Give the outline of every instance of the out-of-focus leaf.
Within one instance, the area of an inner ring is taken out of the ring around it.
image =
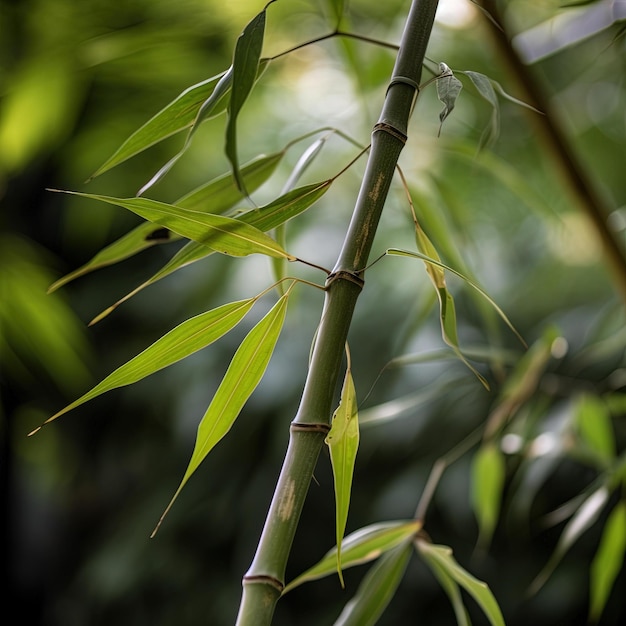
[[[417,539],[416,544],[417,550],[428,565],[436,564],[438,576],[444,574],[467,591],[479,605],[488,619],[492,626],[504,626],[504,620],[498,604],[486,583],[475,578],[457,563],[453,556],[452,549],[447,546],[439,545],[434,545],[422,539]]]
[[[369,562],[410,539],[421,529],[421,522],[417,520],[397,521],[374,524],[360,529],[344,538],[342,545],[342,564],[344,569]],[[283,594],[304,583],[336,573],[336,547],[331,550],[315,565],[289,583],[283,590]]]
[[[231,164],[235,182],[242,193],[246,193],[244,181],[240,174],[237,145],[237,118],[254,85],[259,68],[259,64],[263,45],[267,7],[276,0],[270,0],[261,12],[250,21],[238,39],[235,48],[232,67],[232,87],[230,101],[228,108],[228,120],[226,128],[226,136],[225,153]]]
[[[454,611],[458,626],[471,626],[468,613],[465,607],[459,585],[436,560],[431,560],[428,564],[432,572],[442,587],[449,599],[452,605]]]
[[[184,486],[203,460],[218,442],[228,433],[248,399],[259,383],[268,365],[284,323],[290,290],[288,290],[264,317],[247,335],[237,350],[220,385],[199,425],[194,449],[187,469],[180,484],[152,534],[153,537]]]
[[[488,547],[494,532],[499,517],[506,470],[504,458],[500,450],[492,441],[479,448],[473,459],[472,468],[472,481],[471,492],[473,509],[477,519],[480,531],[479,544],[484,547]]]
[[[531,593],[536,593],[545,583],[566,553],[585,531],[589,529],[597,520],[609,497],[610,493],[606,486],[601,486],[587,497],[565,527],[554,551],[545,567],[535,579],[530,588]]]
[[[270,256],[280,256],[292,260],[296,259],[280,247],[275,241],[258,229],[240,220],[217,215],[194,211],[173,205],[143,198],[117,198],[106,196],[73,192],[65,192],[75,195],[104,202],[125,208],[154,223],[159,224],[183,237],[191,239],[218,252],[233,256],[245,256],[258,253]]]
[[[489,78],[483,74],[476,72],[468,71],[463,73],[468,76],[476,88],[478,92],[492,107],[492,113],[490,121],[490,126],[486,128],[481,139],[481,145],[491,145],[497,138],[500,131],[500,111],[498,99],[492,84]]]
[[[439,116],[440,120],[440,127],[439,132],[441,132],[441,128],[445,120],[455,107],[456,100],[463,86],[461,82],[454,75],[451,69],[444,63],[439,63],[440,75],[436,81],[438,99],[443,103],[444,107]]]
[[[269,204],[247,212],[239,216],[237,220],[255,227],[262,231],[268,231],[296,216],[303,212],[315,203],[330,187],[332,180],[320,182],[304,186],[287,193]],[[179,269],[204,258],[214,252],[206,246],[192,241],[187,244],[160,270],[150,278],[96,317],[91,321],[91,325],[103,319],[123,303],[142,290]]]
[[[589,622],[595,623],[600,619],[617,576],[624,563],[624,558],[626,554],[626,501],[621,500],[612,511],[607,520],[598,549],[591,565]]]
[[[346,372],[339,405],[334,414],[332,420],[331,428],[325,440],[329,448],[334,480],[336,511],[337,570],[343,587],[343,577],[341,569],[341,546],[347,521],[354,470],[359,442],[359,431],[356,393],[349,363]]]
[[[96,397],[111,390],[134,383],[168,366],[181,360],[214,342],[233,328],[250,310],[257,298],[248,299],[227,304],[189,319],[180,324],[132,359],[113,372],[92,389],[44,422],[46,424],[75,408]]]
[[[345,606],[341,614],[335,622],[333,626],[374,626],[393,597],[401,581],[413,550],[411,541],[409,540],[384,554],[372,566],[359,586],[357,593]]]
[[[585,394],[579,399],[575,411],[575,423],[578,431],[586,446],[590,451],[604,462],[608,463],[615,458],[616,450],[616,443],[608,408],[604,402],[596,396]]]
[[[326,0],[326,3],[329,5],[332,16],[333,16],[335,25],[338,25],[342,18],[344,13],[345,0]]]

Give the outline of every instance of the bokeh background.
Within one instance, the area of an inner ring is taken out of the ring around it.
[[[213,256],[143,290],[100,323],[88,328],[88,321],[162,268],[179,244],[158,245],[124,262],[88,275],[47,296],[47,287],[140,222],[122,209],[52,192],[48,188],[130,197],[179,149],[182,136],[171,138],[87,184],[86,180],[126,137],[186,88],[228,68],[238,33],[263,6],[258,2],[131,0],[120,4],[99,0],[1,0],[0,17],[0,344],[3,614],[41,625],[155,624],[159,626],[234,623],[242,578],[254,554],[304,380],[309,349],[321,311],[322,293],[299,288],[268,373],[233,428],[188,483],[154,540],[148,537],[185,471],[199,422],[243,334],[273,301],[269,295],[246,323],[208,349],[133,386],[114,391],[74,411],[29,439],[30,430],[184,319],[234,299],[254,295],[274,281],[266,259],[236,260]],[[596,464],[567,451],[578,394],[610,395],[617,453],[623,453],[626,431],[621,393],[625,384],[623,306],[593,232],[535,133],[531,111],[501,98],[499,135],[480,150],[493,119],[493,109],[461,74],[465,88],[441,131],[435,85],[421,93],[401,160],[421,220],[447,263],[461,264],[495,300],[530,345],[555,326],[566,348],[549,360],[534,393],[521,410],[524,438],[550,442],[529,459],[512,450],[502,518],[488,552],[476,551],[478,531],[470,500],[470,452],[447,469],[429,510],[425,527],[434,541],[452,546],[458,561],[493,588],[509,624],[586,624],[590,567],[610,506],[580,538],[540,592],[530,598],[525,591],[550,557],[566,520],[546,526],[545,516],[590,486],[601,473]],[[449,278],[457,305],[460,341],[493,388],[487,393],[461,361],[444,357],[436,301],[423,265],[415,259],[385,258],[369,270],[350,336],[356,388],[369,424],[363,426],[348,531],[374,522],[412,517],[433,464],[487,419],[510,369],[524,352],[514,335],[460,280]],[[557,1],[511,1],[500,4],[517,37],[516,45],[547,93],[575,153],[612,209],[610,223],[622,240],[626,199],[626,66],[623,2],[602,2],[564,10]],[[309,131],[332,126],[364,145],[378,115],[394,59],[392,49],[334,38],[273,61],[241,114],[239,134],[241,161],[275,151]],[[520,92],[492,44],[484,17],[470,0],[442,0],[428,54],[431,71],[442,61],[453,69],[483,72],[519,98]],[[331,268],[346,229],[364,165],[363,158],[336,181],[328,195],[287,229],[289,251]],[[291,578],[318,560],[334,543],[333,491],[328,454],[322,453],[287,572]],[[168,202],[229,169],[223,153],[223,115],[203,125],[187,154],[148,195]],[[304,586],[281,599],[274,621],[278,626],[331,624],[367,569],[348,570],[344,592],[335,577]],[[381,624],[453,624],[454,616],[447,599],[425,566],[416,557]],[[329,1],[275,2],[269,9],[264,56],[272,56],[333,29]],[[410,2],[351,0],[344,28],[389,43],[398,43]],[[392,189],[373,255],[392,247],[414,249],[412,222],[400,182]],[[334,134],[301,182],[333,177],[357,154],[356,146]],[[311,139],[290,147],[274,177],[253,196],[259,205],[276,197]],[[624,570],[620,572],[601,624],[619,624],[626,616]],[[325,276],[305,268],[292,268],[298,276],[321,282]],[[411,354],[405,367],[385,367],[391,359]],[[476,624],[485,620],[470,599],[467,606]],[[488,364],[480,355],[500,355]]]

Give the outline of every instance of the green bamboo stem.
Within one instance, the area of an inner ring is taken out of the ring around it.
[[[532,120],[537,130],[537,135],[547,152],[551,154],[561,173],[565,185],[573,198],[587,217],[601,244],[607,265],[611,271],[615,286],[626,304],[626,252],[615,234],[608,225],[607,219],[611,209],[604,197],[597,189],[588,169],[581,164],[560,124],[559,119],[542,87],[532,71],[520,58],[511,43],[511,37],[503,20],[496,0],[480,0],[480,4],[500,27],[490,20],[486,20],[499,55],[506,63],[512,77],[517,80],[524,100],[542,112],[542,115],[533,114]]]
[[[413,0],[380,119],[373,129],[370,154],[350,225],[337,262],[327,281],[326,297],[305,386],[298,411],[291,425],[289,445],[254,559],[243,580],[243,593],[237,621],[237,626],[261,626],[270,625],[276,604],[284,586],[286,565],[301,512],[323,442],[328,431],[347,337],[355,305],[363,285],[363,274],[398,159],[405,142],[408,124],[421,76],[421,69],[439,0]]]

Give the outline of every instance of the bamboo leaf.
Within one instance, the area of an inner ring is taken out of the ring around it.
[[[289,192],[269,204],[240,215],[237,220],[255,227],[262,231],[268,231],[296,216],[303,212],[315,203],[330,187],[332,180],[328,180],[320,183],[311,184]],[[197,242],[191,241],[180,250],[176,254],[165,266],[150,278],[104,311],[92,320],[91,324],[101,321],[119,306],[144,289],[181,268],[200,260],[212,254],[213,250]]]
[[[468,76],[476,88],[480,96],[488,102],[492,108],[492,113],[490,123],[490,127],[486,128],[481,139],[481,146],[489,145],[497,139],[500,129],[500,113],[499,102],[491,81],[488,77],[481,73],[470,71],[461,72]]]
[[[174,328],[138,355],[114,371],[91,390],[57,413],[43,423],[47,424],[60,416],[108,391],[134,383],[178,361],[211,344],[232,329],[250,310],[257,298],[248,299],[227,304],[189,319]],[[31,433],[37,432],[41,427]]]
[[[461,82],[454,75],[451,69],[444,63],[439,63],[440,75],[436,81],[438,99],[445,105],[439,116],[440,122],[439,134],[444,121],[454,109],[459,94],[463,86]]]
[[[357,408],[356,393],[349,363],[348,362],[339,405],[333,416],[331,427],[325,441],[329,448],[334,480],[336,511],[337,571],[343,588],[344,585],[341,564],[341,546],[346,526],[349,508],[354,469],[359,442],[359,430]]]
[[[372,566],[362,581],[356,594],[346,605],[338,618],[333,626],[374,626],[395,594],[405,572],[408,562],[413,551],[411,540],[406,540],[402,544],[387,552]]]
[[[326,2],[329,6],[331,12],[334,19],[334,23],[337,25],[339,24],[344,13],[345,5],[345,0],[326,0]]]
[[[451,602],[458,626],[471,626],[468,613],[464,605],[459,585],[437,561],[431,560],[428,564],[432,572],[442,587]]]
[[[263,10],[248,23],[236,43],[232,67],[232,88],[228,112],[228,120],[226,128],[226,138],[225,153],[231,164],[234,178],[238,187],[242,193],[246,193],[244,180],[241,176],[239,168],[237,144],[237,118],[253,87],[259,68],[259,64],[263,45],[267,7],[276,0],[270,0]]]
[[[610,492],[605,486],[601,486],[587,497],[564,528],[556,547],[547,564],[533,582],[530,588],[531,593],[536,593],[545,583],[566,553],[585,531],[589,529],[596,521],[609,498]]]
[[[421,528],[421,522],[416,520],[397,521],[374,524],[360,529],[344,538],[342,545],[342,564],[344,569],[366,563],[378,557],[413,537]],[[336,547],[331,550],[315,565],[289,583],[282,592],[284,594],[303,583],[325,577],[336,572]]]
[[[247,335],[237,350],[220,385],[199,425],[195,445],[189,464],[180,484],[152,534],[154,536],[166,515],[189,479],[212,449],[229,431],[248,399],[259,383],[268,365],[284,323],[288,299],[291,289],[289,289],[277,302],[265,316]]]
[[[485,547],[489,545],[499,517],[506,472],[504,457],[498,448],[492,441],[481,447],[475,455],[472,464],[472,487],[471,492],[473,509],[477,519],[480,531],[479,544]]]
[[[614,459],[616,454],[616,442],[608,407],[600,398],[585,393],[578,401],[575,411],[575,423],[578,431],[587,448],[603,461],[608,463]]]
[[[116,198],[107,196],[74,192],[65,192],[123,207],[152,222],[159,224],[183,237],[191,239],[218,252],[233,256],[245,256],[256,253],[287,258],[289,260],[295,260],[295,258],[282,249],[275,241],[258,229],[245,223],[241,220],[195,211],[145,198]]]
[[[589,622],[596,623],[601,616],[620,569],[623,565],[626,554],[626,501],[621,500],[615,507],[609,516],[602,534],[599,546],[591,565]]]
[[[429,566],[435,565],[440,573],[444,573],[451,579],[467,591],[479,605],[492,626],[504,626],[504,620],[498,604],[486,583],[477,579],[460,566],[454,558],[452,549],[447,546],[431,544],[422,539],[417,539],[416,544],[418,552]]]

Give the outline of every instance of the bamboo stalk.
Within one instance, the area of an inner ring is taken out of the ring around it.
[[[362,270],[366,265],[386,198],[400,153],[405,144],[408,124],[421,76],[421,69],[439,0],[413,0],[409,13],[389,87],[378,123],[374,126],[370,154],[348,231],[337,262],[327,281],[326,297],[305,386],[298,411],[291,426],[289,445],[254,559],[243,580],[243,592],[237,622],[237,626],[258,626],[269,625],[284,585],[286,565],[302,509],[325,436],[329,429],[336,387],[341,370],[344,348],[356,302],[364,283]]]

